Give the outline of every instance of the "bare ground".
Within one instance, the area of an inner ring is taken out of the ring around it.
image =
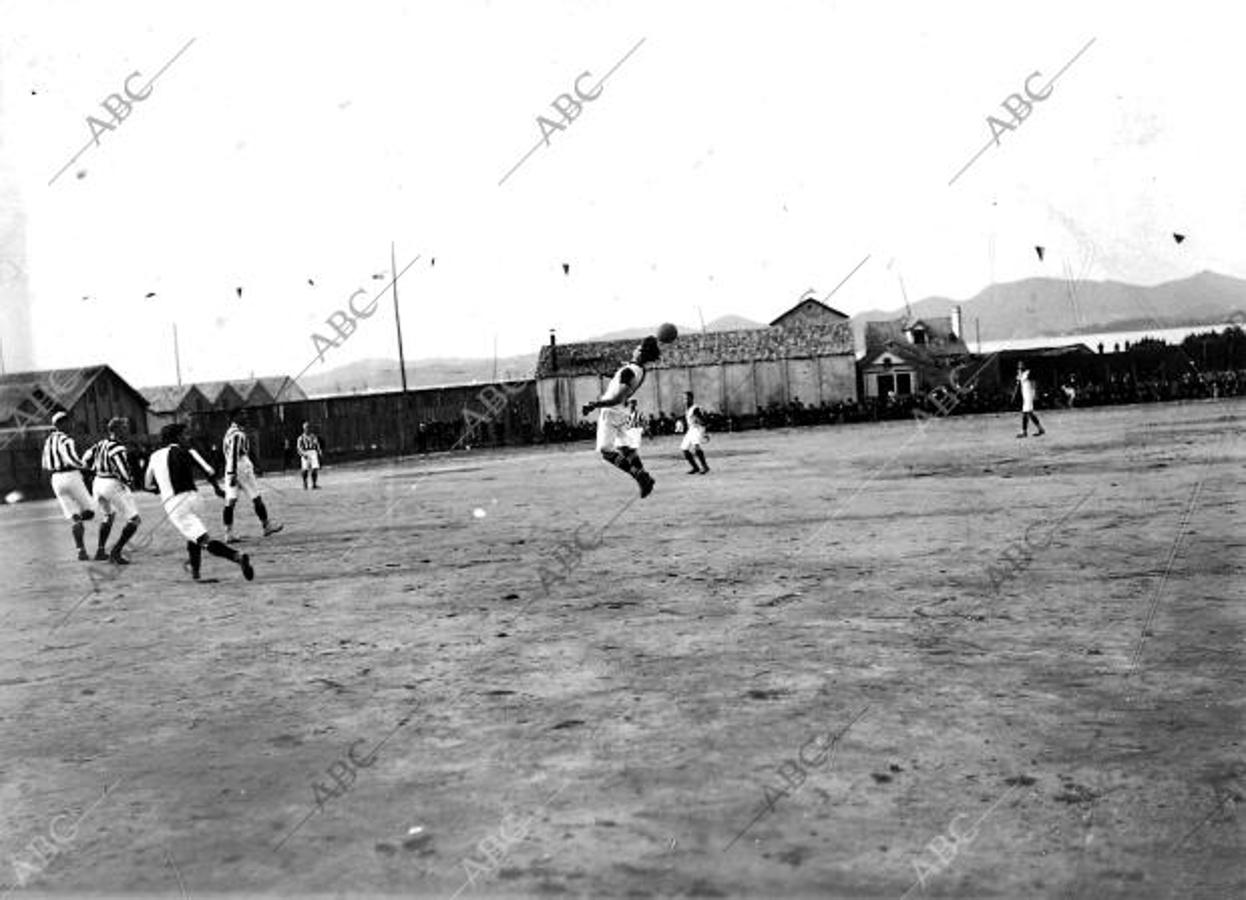
[[[658,491],[645,502],[586,446],[327,469],[322,491],[304,493],[288,475],[263,480],[285,533],[263,540],[248,509],[238,514],[259,574],[249,585],[228,562],[207,558],[204,583],[192,584],[180,566],[185,551],[150,495],[141,501],[150,542],[124,571],[73,561],[67,528],[49,502],[0,508],[6,578],[0,701],[0,880],[17,893],[300,894],[911,897],[1228,897],[1246,894],[1242,664],[1246,554],[1242,431],[1246,402],[1224,401],[1044,414],[1048,436],[1016,441],[1013,416],[713,436],[709,477],[687,477],[673,438],[645,446]]]

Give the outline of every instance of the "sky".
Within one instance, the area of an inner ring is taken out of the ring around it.
[[[991,283],[1076,271],[1088,278],[1155,284],[1210,270],[1246,279],[1246,131],[1235,112],[1246,69],[1229,3],[682,2],[170,3],[0,1],[0,336],[6,371],[108,363],[135,386],[176,381],[172,328],[177,325],[184,381],[321,371],[362,358],[397,356],[390,293],[342,340],[325,320],[385,289],[394,246],[406,358],[533,353],[554,329],[562,342],[666,320],[691,324],[733,313],[767,323],[811,290],[830,304],[846,313],[891,308],[932,295],[966,300]],[[1020,121],[1000,105],[1011,94],[1039,93],[1068,65]],[[568,120],[550,104],[578,85],[590,99]],[[100,104],[127,87],[142,99],[118,120]],[[341,341],[319,355],[312,334]]]

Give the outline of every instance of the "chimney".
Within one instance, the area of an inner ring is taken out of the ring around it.
[[[961,307],[958,305],[953,307],[952,314],[952,331],[957,339],[964,340],[964,336],[962,328],[963,324]]]
[[[554,329],[550,329],[549,343],[550,351],[550,365],[551,371],[557,371],[557,349],[555,333]]]

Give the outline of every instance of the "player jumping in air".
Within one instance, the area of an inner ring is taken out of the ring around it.
[[[1028,438],[1028,423],[1032,420],[1036,429],[1035,436],[1041,436],[1046,433],[1034,412],[1035,386],[1029,371],[1024,362],[1018,362],[1017,387],[1021,395],[1022,406],[1021,431],[1016,437],[1021,438]]]
[[[225,493],[226,503],[223,512],[223,520],[226,530],[226,542],[234,544],[238,539],[233,530],[235,507],[240,491],[244,491],[251,499],[256,514],[262,526],[264,537],[282,531],[282,524],[270,524],[268,514],[259,489],[255,467],[252,461],[250,441],[244,429],[244,413],[240,410],[233,410],[230,416],[230,425],[222,439],[222,449],[225,459],[226,488]]]
[[[694,394],[690,391],[685,392],[686,412],[685,417],[687,425],[686,433],[681,443],[681,449],[690,466],[689,474],[707,474],[709,470],[701,445],[707,438],[705,431],[705,419],[700,406],[694,403]],[[700,469],[697,464],[699,460]]]
[[[639,389],[646,375],[645,365],[660,359],[660,349],[656,337],[648,336],[634,350],[631,361],[618,369],[602,397],[583,406],[582,414],[587,416],[594,410],[599,410],[597,433],[597,448],[606,461],[633,477],[639,486],[641,498],[647,497],[652,491],[655,481],[645,470],[639,455],[630,445],[627,432],[629,416],[626,402]]]
[[[72,521],[72,535],[78,551],[78,559],[85,561],[91,559],[84,545],[85,521],[94,518],[94,503],[84,481],[83,472],[88,468],[77,452],[74,441],[70,434],[71,421],[65,411],[59,411],[52,416],[53,431],[47,437],[43,447],[41,460],[42,468],[50,474],[52,489],[60,504],[65,518]]]
[[[94,445],[86,452],[85,459],[95,471],[93,495],[102,517],[99,526],[98,544],[95,560],[107,560],[118,565],[129,564],[120,552],[137,530],[141,520],[131,490],[133,482],[124,441],[128,431],[128,420],[114,416],[107,424],[108,436]],[[110,554],[105,548],[115,517],[119,512],[125,524]]]
[[[206,548],[210,554],[227,559],[239,565],[246,581],[255,578],[248,554],[241,554],[219,541],[212,539],[199,516],[201,501],[195,482],[196,467],[210,484],[219,498],[226,495],[217,482],[212,469],[197,452],[181,445],[185,425],[171,424],[161,430],[162,448],[153,453],[148,463],[145,486],[148,490],[159,491],[169,520],[186,539],[189,569],[194,580],[199,580],[202,550]]]
[[[297,441],[297,451],[301,459],[301,473],[304,490],[308,490],[308,475],[310,471],[312,489],[319,489],[317,482],[322,452],[319,440],[312,432],[310,422],[303,422],[303,431]]]

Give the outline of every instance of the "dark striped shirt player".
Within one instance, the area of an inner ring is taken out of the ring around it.
[[[83,474],[87,467],[78,453],[70,432],[72,421],[66,412],[60,411],[52,415],[53,430],[44,441],[41,459],[42,468],[50,474],[51,486],[66,519],[71,521],[73,538],[78,551],[78,560],[90,560],[84,541],[85,526],[84,522],[94,517],[94,502],[86,486]]]
[[[124,441],[128,433],[128,420],[114,416],[108,423],[108,436],[95,444],[85,454],[84,459],[94,471],[93,496],[101,515],[95,560],[107,560],[119,565],[129,564],[121,551],[137,530],[141,521],[132,492],[133,478]],[[110,553],[105,548],[115,518],[119,513],[125,524]]]
[[[199,581],[202,552],[205,548],[209,554],[229,560],[239,565],[246,581],[255,578],[248,554],[241,554],[224,543],[211,538],[200,517],[202,502],[195,482],[196,472],[210,483],[217,496],[224,497],[225,493],[217,482],[212,469],[197,452],[182,444],[185,425],[171,423],[161,430],[162,448],[153,453],[148,463],[145,486],[149,490],[158,491],[169,520],[185,538],[192,578]]]
[[[321,465],[322,449],[318,438],[312,433],[310,422],[303,422],[303,431],[297,441],[297,451],[301,459],[301,471],[304,490],[308,489],[308,475],[310,471],[312,489],[319,489],[317,482]]]
[[[268,513],[262,498],[258,483],[256,469],[253,463],[250,440],[244,428],[245,418],[242,410],[232,410],[230,417],[230,424],[222,441],[222,450],[225,458],[226,502],[223,513],[223,520],[226,530],[226,542],[232,543],[238,540],[233,528],[235,506],[240,492],[244,492],[251,498],[255,512],[262,526],[264,537],[282,531],[283,525],[270,523]]]

